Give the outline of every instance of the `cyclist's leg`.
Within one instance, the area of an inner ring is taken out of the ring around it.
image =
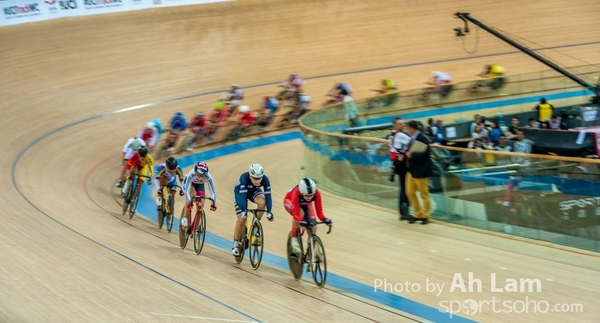
[[[234,231],[234,238],[233,243],[232,252],[234,256],[238,256],[239,254],[238,250],[239,242],[241,238],[245,221],[246,221],[247,215],[246,213],[242,214],[242,208],[239,206],[243,205],[245,210],[247,207],[247,195],[240,197],[236,195],[234,198],[235,207],[236,215],[237,219]]]
[[[172,185],[174,179],[176,179],[175,177],[170,181],[167,180],[169,179],[165,176],[161,176],[160,178],[155,179],[155,186],[157,189],[156,203],[159,212],[162,205],[162,199],[164,198],[163,193],[163,188],[167,185]]]
[[[127,190],[128,191],[131,184],[131,174],[134,174],[138,172],[138,167],[129,163],[126,166],[126,171],[125,182],[123,186],[122,191],[123,194],[127,194]]]
[[[266,198],[264,194],[260,188],[256,188],[251,196],[250,201],[256,204],[258,209],[266,210]],[[264,213],[264,211],[260,211],[256,213],[259,220],[261,220]]]

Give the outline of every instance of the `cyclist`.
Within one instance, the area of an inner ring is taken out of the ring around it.
[[[147,144],[141,139],[137,137],[134,137],[129,139],[126,143],[123,148],[123,157],[121,164],[123,167],[118,181],[117,181],[116,187],[122,187],[123,183],[122,179],[126,171],[126,166],[127,162],[135,152],[139,150],[139,148]]]
[[[297,232],[301,226],[305,227],[315,222],[315,216],[328,225],[332,225],[332,221],[324,216],[322,205],[322,198],[320,192],[317,188],[316,183],[311,178],[302,178],[298,185],[295,186],[286,193],[284,200],[284,207],[289,214],[293,216],[292,227],[292,237],[291,242],[294,252],[298,253],[302,252],[298,241]]]
[[[234,232],[234,238],[232,252],[233,256],[239,256],[238,248],[247,214],[247,201],[249,200],[257,205],[257,209],[267,210],[267,219],[272,222],[274,218],[271,212],[272,206],[271,187],[269,179],[264,172],[264,168],[259,164],[252,164],[249,168],[249,172],[242,173],[234,188],[234,195],[235,211],[237,216],[237,220]],[[257,213],[257,218],[261,219],[264,213],[263,210]],[[264,187],[264,192],[260,189]]]
[[[244,95],[242,89],[237,84],[233,84],[233,85],[222,93],[220,97],[219,101],[224,102],[228,107],[230,116],[232,111],[240,105],[242,100],[244,99]]]
[[[153,164],[154,162],[152,156],[148,152],[148,148],[145,146],[141,146],[131,157],[128,161],[126,166],[127,174],[125,184],[123,185],[122,192],[124,196],[127,194],[129,188],[130,182],[130,178],[132,173],[136,173],[139,175],[145,175],[149,174],[149,177],[147,181],[147,185],[152,185],[152,179],[154,176],[154,168]],[[139,184],[142,184],[144,180],[142,176],[138,178]]]
[[[420,100],[424,100],[430,94],[437,94],[441,98],[446,97],[452,90],[453,86],[452,81],[452,77],[447,73],[442,72],[438,71],[431,72],[431,76],[425,83],[433,86],[434,87],[426,89],[421,95]]]
[[[397,83],[390,79],[382,79],[380,84],[380,88],[374,89],[372,90],[381,94],[385,94],[398,89]]]
[[[204,184],[208,181],[213,201],[210,207],[211,212],[217,210],[216,204],[217,196],[214,181],[208,169],[208,165],[204,162],[198,162],[190,172],[185,177],[183,181],[183,190],[186,200],[184,215],[181,221],[181,225],[186,228],[189,224],[189,220],[194,196],[205,196],[205,188]],[[201,207],[204,208],[204,200],[201,200]]]
[[[193,151],[194,142],[195,142],[201,138],[205,135],[205,129],[208,122],[207,118],[203,112],[199,111],[190,121],[188,127],[190,131],[188,138],[186,150],[189,151]]]
[[[145,126],[145,127],[140,130],[136,136],[137,137],[143,140],[146,144],[150,151],[152,151],[158,140],[160,136],[159,131],[154,122],[148,122]]]
[[[485,65],[483,71],[476,76],[488,79],[487,83],[485,84],[481,82],[476,83],[476,86],[471,90],[475,92],[479,88],[485,85],[489,86],[492,90],[496,90],[500,88],[504,84],[505,80],[505,68],[499,65]]]
[[[177,159],[173,157],[168,157],[165,161],[165,163],[158,166],[155,178],[155,186],[157,189],[157,194],[156,201],[159,212],[162,204],[162,186],[173,186],[177,184],[177,177],[179,178],[179,182],[183,184],[183,170],[179,167]],[[180,190],[180,197],[184,194],[182,190]]]
[[[170,133],[165,140],[165,147],[168,152],[173,152],[177,142],[177,140],[182,133],[187,129],[188,125],[187,120],[181,111],[177,111],[174,115],[169,122],[169,129],[165,130]]]

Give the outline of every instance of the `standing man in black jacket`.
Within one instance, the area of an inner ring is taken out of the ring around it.
[[[419,131],[419,127],[417,121],[409,121],[407,124],[407,134],[412,138],[408,150],[405,154],[408,161],[408,172],[406,176],[406,193],[409,201],[413,208],[413,218],[409,220],[410,224],[418,220],[422,221],[422,224],[427,224],[429,220],[431,209],[431,205],[429,193],[428,177],[432,174],[432,164],[430,154],[431,153],[427,138]],[[415,142],[419,142],[425,145],[426,149],[420,151],[415,147]],[[420,205],[416,194],[417,190],[419,192],[424,206]]]

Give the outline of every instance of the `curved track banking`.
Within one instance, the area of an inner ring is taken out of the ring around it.
[[[489,21],[502,16],[502,23],[545,45],[539,51],[556,56],[551,47],[572,56],[559,62],[565,66],[581,65],[580,59],[593,62],[599,43],[596,32],[584,32],[594,26],[598,4],[575,7],[566,15],[576,17],[576,25],[567,27],[532,19],[531,11],[541,15],[539,7],[514,1],[522,9],[515,13],[509,6],[477,1],[455,4],[426,1],[410,8],[363,0],[289,3],[267,0],[244,0],[231,3],[72,19],[2,28],[0,34],[3,46],[0,55],[5,67],[0,74],[8,83],[0,90],[5,118],[2,166],[11,170],[12,189],[1,197],[6,217],[0,232],[0,289],[0,321],[100,321],[187,322],[191,320],[220,321],[305,321],[305,312],[324,321],[445,321],[435,312],[441,298],[425,293],[392,292],[384,303],[354,296],[362,291],[333,288],[345,277],[365,286],[372,286],[375,279],[424,283],[427,279],[449,283],[453,273],[475,270],[484,274],[500,270],[508,277],[545,277],[544,299],[585,303],[586,312],[575,314],[579,322],[594,321],[599,311],[591,304],[600,283],[598,259],[435,225],[413,227],[397,221],[393,213],[325,193],[327,213],[336,223],[332,234],[324,237],[332,280],[324,290],[307,281],[295,282],[282,267],[268,264],[280,260],[289,223],[279,204],[284,194],[301,176],[302,145],[297,140],[226,156],[211,156],[210,165],[218,182],[219,210],[208,214],[208,230],[219,239],[215,247],[207,246],[200,256],[179,250],[173,234],[158,231],[151,221],[123,220],[114,201],[114,177],[118,172],[118,147],[150,116],[165,119],[176,110],[190,112],[211,103],[225,83],[241,83],[250,101],[275,91],[273,81],[293,71],[307,77],[308,91],[315,99],[341,78],[354,86],[358,98],[368,96],[375,80],[392,75],[399,78],[403,89],[418,88],[431,69],[447,70],[458,79],[472,79],[478,68],[492,58],[503,63],[511,72],[527,73],[547,69],[492,38],[483,36],[478,55],[466,57],[462,49],[446,32],[457,26],[450,13],[468,9]],[[245,262],[236,266],[226,248],[234,223],[233,208],[227,201],[236,178],[252,162],[261,161],[272,175],[276,220],[265,224],[266,238],[265,253],[271,258],[256,272]],[[511,314],[477,313],[472,319],[503,322],[514,318]],[[525,321],[564,322],[566,317],[526,315],[518,318]],[[563,8],[568,2],[556,0],[545,3],[545,8]],[[383,26],[405,33],[400,38],[381,32]],[[476,295],[450,295],[461,301]],[[323,24],[324,18],[335,18],[336,24]],[[264,19],[257,25],[254,20],[259,12]],[[333,37],[350,33],[354,37]],[[467,321],[457,316],[451,321]]]

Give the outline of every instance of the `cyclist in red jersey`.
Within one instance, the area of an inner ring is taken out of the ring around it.
[[[300,183],[287,192],[284,199],[284,207],[289,214],[293,216],[292,229],[292,237],[291,241],[293,250],[298,253],[302,252],[299,245],[297,234],[298,229],[302,226],[307,226],[311,223],[317,222],[315,216],[328,225],[332,225],[332,221],[324,216],[322,205],[322,198],[319,190],[317,189],[316,184],[311,178],[303,178]]]

